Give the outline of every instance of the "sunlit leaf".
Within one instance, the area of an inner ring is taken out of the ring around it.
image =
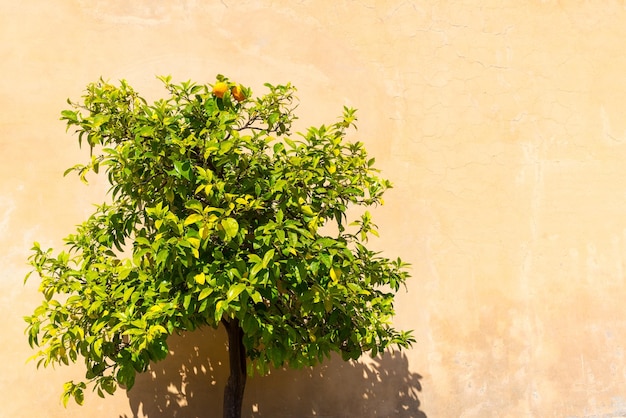
[[[205,282],[206,277],[204,273],[200,273],[194,276],[194,281],[200,285],[203,285]]]
[[[213,292],[213,288],[209,287],[206,287],[202,289],[198,296],[198,301],[200,301],[206,298],[212,294]]]
[[[226,218],[221,221],[221,224],[227,237],[231,238],[235,237],[237,233],[239,228],[239,224],[238,223],[234,218]]]

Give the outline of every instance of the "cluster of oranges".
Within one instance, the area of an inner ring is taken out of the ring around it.
[[[220,81],[213,86],[212,93],[215,97],[222,98],[230,86],[230,92],[233,98],[239,102],[241,102],[246,99],[245,92],[239,84],[229,86],[228,82]]]

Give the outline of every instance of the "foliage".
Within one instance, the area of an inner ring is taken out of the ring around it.
[[[348,207],[382,204],[382,194],[391,184],[379,177],[361,142],[346,142],[346,132],[355,122],[355,110],[346,108],[339,122],[290,137],[295,105],[292,85],[265,85],[269,93],[253,99],[251,90],[218,75],[218,86],[171,82],[170,77],[161,77],[169,96],[150,105],[123,80],[116,86],[102,80],[89,85],[80,103],[69,102],[72,108],[62,112],[62,119],[78,133],[78,142],[90,148],[90,160],[69,169],[86,182],[86,174],[104,169],[110,184],[111,202],[99,205],[91,217],[65,239],[66,249],[56,254],[36,243],[29,261],[40,278],[44,301],[26,319],[29,344],[42,348],[34,357],[40,365],[68,364],[84,357],[86,369],[85,382],[65,384],[64,403],[72,396],[80,404],[88,382],[100,396],[113,393],[118,385],[131,389],[136,373],[168,355],[167,339],[170,334],[236,319],[241,326],[249,372],[267,373],[269,366],[312,366],[337,351],[346,359],[357,359],[364,351],[375,355],[391,345],[407,347],[413,340],[409,332],[396,331],[390,324],[394,294],[409,276],[401,259],[390,260],[366,248],[367,237],[377,231],[367,210],[348,226]]]

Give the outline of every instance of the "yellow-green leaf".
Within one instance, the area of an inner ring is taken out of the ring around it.
[[[203,272],[194,276],[194,279],[196,283],[201,285],[205,284],[206,278],[205,274]]]
[[[204,287],[206,288],[203,288],[198,297],[199,302],[200,301],[204,299],[210,295],[213,291],[213,288],[209,287]]]
[[[230,287],[227,293],[227,301],[229,302],[235,299],[240,294],[245,290],[246,286],[246,285],[242,283],[238,283]]]
[[[305,214],[307,216],[313,216],[314,214],[313,210],[312,209],[309,205],[304,205],[300,207],[304,215]]]
[[[268,263],[272,260],[275,253],[275,249],[271,248],[265,254],[263,258],[262,263],[263,267],[265,268],[270,264]]]
[[[195,213],[190,215],[185,219],[184,224],[186,226],[195,223],[199,222],[199,221],[203,220],[203,216]]]
[[[222,226],[227,237],[231,239],[235,237],[239,229],[239,227],[238,223],[235,219],[231,218],[226,218],[221,221],[221,226]]]
[[[187,240],[193,248],[198,249],[200,245],[200,241],[198,238],[192,237],[188,237]]]

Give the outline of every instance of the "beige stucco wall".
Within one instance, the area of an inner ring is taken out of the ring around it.
[[[0,417],[162,417],[219,416],[225,372],[224,338],[219,331],[188,335],[172,341],[173,356],[139,379],[134,391],[103,400],[89,395],[85,406],[63,409],[59,398],[62,382],[82,375],[81,367],[38,371],[24,360],[32,354],[24,336],[22,319],[38,302],[36,279],[23,286],[28,249],[34,239],[56,247],[102,198],[104,185],[96,181],[89,189],[61,173],[83,155],[58,119],[66,97],[77,97],[86,84],[101,76],[113,80],[124,78],[151,97],[158,97],[160,87],[153,75],[172,74],[175,79],[208,82],[219,72],[261,91],[263,82],[293,82],[299,89],[301,126],[333,122],[344,104],[360,108],[359,136],[396,186],[386,197],[387,205],[375,211],[382,237],[373,244],[414,264],[407,292],[399,295],[397,326],[414,329],[418,343],[406,353],[351,365],[337,361],[308,372],[281,371],[251,380],[246,395],[246,417],[609,417],[626,415],[626,105],[626,7],[623,2],[537,1],[373,1],[94,0],[0,1],[0,9],[0,413]]]

